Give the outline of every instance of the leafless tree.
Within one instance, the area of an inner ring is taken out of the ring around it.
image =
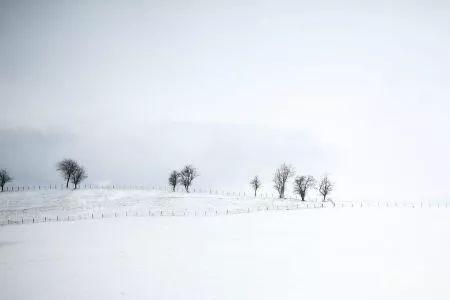
[[[324,176],[321,180],[319,186],[319,191],[321,195],[322,193],[324,203],[326,201],[326,197],[333,191],[334,185],[329,179],[328,176]]]
[[[307,195],[308,190],[315,187],[315,181],[314,177],[309,175],[310,176],[299,176],[295,179],[294,184],[294,192],[300,195],[303,202],[304,200],[305,202],[306,193]]]
[[[13,178],[11,177],[6,169],[0,169],[0,181],[1,193],[2,191],[3,193],[5,184],[13,180]]]
[[[276,171],[273,180],[274,184],[274,188],[276,189],[279,194],[279,198],[281,199],[285,197],[285,192],[287,180],[293,176],[294,176],[294,168],[290,165],[286,165],[284,162]]]
[[[77,189],[78,185],[85,179],[88,177],[83,166],[77,166],[71,177],[71,181],[74,185],[74,189]]]
[[[176,187],[178,184],[180,176],[180,173],[174,170],[174,171],[171,172],[169,178],[169,184],[172,188],[172,191],[175,192]]]
[[[254,194],[256,198],[257,192],[257,191],[261,186],[261,182],[258,176],[255,176],[250,182],[250,184],[254,190]]]
[[[62,161],[58,162],[57,167],[57,171],[59,171],[61,175],[66,181],[66,188],[70,187],[69,186],[69,182],[77,169],[79,167],[77,162],[75,160],[71,159],[63,159]]]
[[[198,175],[196,168],[191,165],[188,165],[184,167],[179,174],[180,178],[180,182],[185,188],[186,192],[190,193],[189,192],[189,187],[191,186],[192,182]]]

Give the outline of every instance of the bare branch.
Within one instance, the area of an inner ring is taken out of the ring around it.
[[[273,180],[274,184],[274,188],[276,189],[279,194],[279,198],[281,199],[285,197],[285,194],[286,184],[289,178],[290,178],[295,175],[293,174],[295,173],[294,168],[290,165],[286,165],[284,162],[276,171]]]
[[[196,168],[191,165],[188,165],[184,167],[180,173],[180,180],[181,184],[185,187],[186,192],[190,193],[189,192],[189,187],[191,186],[192,182],[195,178],[199,176],[197,172]]]
[[[5,169],[0,169],[0,185],[2,193],[6,184],[7,183],[12,181],[13,179],[9,174],[7,170]]]
[[[250,184],[254,190],[254,194],[256,198],[257,192],[257,191],[261,186],[261,182],[258,176],[255,176],[250,182]]]
[[[323,202],[327,201],[326,200],[326,197],[333,191],[334,187],[334,183],[333,183],[329,180],[328,176],[324,176],[321,180],[319,186],[319,192],[322,194],[323,198]]]
[[[300,195],[303,202],[305,199],[307,193],[310,189],[315,187],[316,181],[313,176],[309,175],[310,176],[303,176],[303,175],[297,177],[294,182],[294,192]]]
[[[77,189],[78,185],[85,179],[88,177],[83,166],[77,166],[76,170],[73,173],[71,177],[71,181],[74,185],[74,189]]]
[[[57,171],[59,171],[61,175],[66,181],[66,188],[68,188],[69,184],[69,182],[71,179],[74,173],[77,169],[79,167],[77,162],[75,160],[71,159],[63,159],[62,161],[58,162],[57,167]]]
[[[169,185],[172,187],[172,191],[175,192],[176,186],[178,185],[180,176],[180,173],[174,170],[174,171],[171,172],[168,181],[169,181]]]

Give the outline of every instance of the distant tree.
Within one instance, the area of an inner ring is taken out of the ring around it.
[[[9,175],[8,171],[4,169],[0,169],[0,181],[1,193],[2,191],[3,193],[5,184],[13,180],[13,178]]]
[[[169,178],[169,184],[172,188],[172,190],[174,193],[177,185],[178,185],[180,176],[180,173],[174,170],[174,171],[171,172]]]
[[[295,179],[294,184],[294,192],[300,195],[302,201],[305,201],[306,193],[307,195],[308,190],[315,187],[315,180],[313,176],[299,176]]]
[[[255,198],[257,194],[257,190],[261,187],[261,182],[258,176],[255,176],[250,182],[250,184],[252,187],[252,189],[253,187]]]
[[[327,176],[324,176],[321,180],[319,186],[319,191],[323,197],[323,202],[327,201],[326,200],[326,197],[332,192],[334,188],[334,184],[331,182]]]
[[[293,167],[284,163],[276,170],[273,180],[274,184],[274,188],[277,190],[280,199],[284,198],[285,194],[286,184],[289,178],[293,176],[295,172]]]
[[[71,177],[71,181],[74,185],[74,189],[77,189],[78,185],[85,179],[88,177],[86,173],[84,168],[81,166],[77,166]]]
[[[57,167],[57,171],[59,171],[61,175],[66,181],[66,188],[70,187],[69,186],[69,182],[77,169],[79,166],[77,162],[75,160],[71,159],[63,159],[62,161],[58,162]]]
[[[189,193],[189,187],[191,186],[192,182],[198,175],[196,168],[195,168],[191,165],[187,165],[180,171],[179,175],[180,183],[184,186],[187,193]]]

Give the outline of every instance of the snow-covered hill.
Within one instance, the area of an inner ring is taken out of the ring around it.
[[[83,189],[79,190],[46,190],[0,193],[0,223],[21,223],[22,219],[26,223],[38,222],[52,220],[71,220],[91,218],[130,216],[183,215],[211,215],[264,210],[322,207],[321,203],[302,202],[296,199],[280,200],[276,198],[246,196],[237,194],[221,195],[210,193],[186,193],[149,190],[91,189]]]
[[[344,299],[349,300],[450,299],[450,287],[447,282],[450,275],[450,210],[423,208],[380,209],[376,208],[361,209],[339,208],[286,211],[264,211],[257,213],[212,217],[124,218],[70,222],[55,222],[0,227],[0,298],[9,300],[30,299],[36,300],[81,299],[113,300],[118,299],[181,299],[185,300],[266,299]]]

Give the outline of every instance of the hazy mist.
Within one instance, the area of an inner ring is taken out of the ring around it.
[[[332,196],[341,200],[425,200],[450,199],[447,187],[450,177],[450,118],[450,3],[446,1],[107,1],[0,1],[0,166],[9,169],[17,184],[60,183],[55,167],[57,160],[66,157],[76,158],[87,168],[89,182],[146,185],[166,184],[170,170],[194,163],[201,175],[195,185],[204,188],[248,190],[251,177],[259,173],[265,190],[271,192],[273,170],[283,161],[294,165],[297,172],[321,176],[327,172],[336,183],[336,193]]]

